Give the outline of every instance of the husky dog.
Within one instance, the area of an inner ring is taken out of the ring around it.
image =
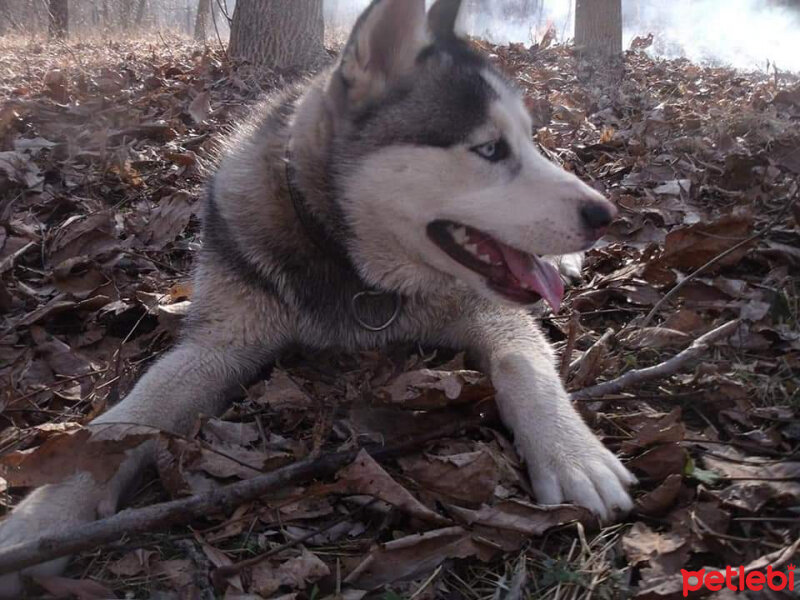
[[[438,0],[426,15],[425,0],[375,0],[360,17],[336,65],[317,78],[262,105],[228,142],[209,188],[204,223],[204,245],[196,271],[195,300],[178,346],[152,366],[125,399],[92,424],[140,423],[187,434],[199,414],[217,415],[224,411],[233,392],[289,346],[354,350],[410,340],[473,352],[494,383],[501,415],[526,463],[536,500],[542,503],[576,502],[606,520],[632,508],[627,490],[635,478],[595,436],[574,410],[554,366],[554,353],[530,313],[530,306],[542,298],[557,311],[564,291],[559,272],[541,256],[577,253],[592,246],[616,215],[615,208],[602,195],[539,155],[531,139],[532,125],[519,93],[455,32],[461,0]],[[87,472],[33,491],[0,526],[0,547],[8,547],[49,531],[60,530],[112,514],[136,474],[153,459],[153,447],[145,444],[132,451],[114,478],[100,485]],[[18,591],[18,578],[6,577],[0,584],[7,595]],[[66,558],[33,568],[50,573],[63,567]]]

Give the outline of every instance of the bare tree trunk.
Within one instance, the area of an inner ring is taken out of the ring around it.
[[[8,26],[10,22],[10,17],[8,5],[6,0],[0,0],[0,36],[4,35]]]
[[[192,17],[191,0],[186,0],[185,17],[185,28],[187,35],[191,35],[192,31]]]
[[[211,9],[211,0],[198,0],[197,14],[195,21],[194,40],[205,42],[207,35],[206,31],[208,19]]]
[[[255,66],[280,69],[312,69],[326,57],[323,44],[324,33],[323,0],[238,0],[234,12],[231,31],[229,53],[231,57],[245,59]]]
[[[588,55],[601,56],[609,56],[622,54],[622,0],[577,0],[576,4],[575,31],[575,46],[582,52]]]
[[[141,28],[143,24],[144,18],[146,11],[146,0],[139,0],[139,2],[136,13],[136,27]]]
[[[65,40],[68,34],[69,10],[68,0],[49,0],[47,7],[49,15],[49,35],[51,39]]]

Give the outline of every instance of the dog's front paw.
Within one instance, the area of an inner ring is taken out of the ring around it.
[[[539,435],[536,439],[523,440],[520,447],[526,461],[536,499],[543,504],[556,504],[570,502],[586,507],[605,521],[617,518],[630,511],[634,505],[627,489],[636,482],[636,478],[624,467],[617,457],[600,442],[582,421],[565,427],[561,425],[543,436]]]

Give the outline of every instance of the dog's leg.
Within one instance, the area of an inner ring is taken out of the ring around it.
[[[636,480],[614,455],[604,447],[574,409],[555,369],[553,352],[532,317],[524,311],[496,307],[486,303],[478,309],[465,311],[457,322],[447,328],[444,342],[466,348],[476,353],[497,391],[497,400],[502,420],[514,433],[516,446],[526,462],[537,501],[548,504],[570,501],[587,507],[604,519],[631,508],[632,504],[626,488]]]
[[[277,348],[265,336],[263,345],[247,344],[242,342],[256,333],[252,331],[235,336],[239,341],[232,342],[231,330],[237,329],[235,324],[225,324],[227,343],[221,342],[218,330],[200,329],[151,367],[125,399],[91,424],[92,428],[101,433],[112,427],[122,433],[134,423],[186,435],[199,414],[216,415],[225,410],[229,393],[244,380],[256,374]],[[6,547],[33,539],[42,534],[66,530],[99,517],[109,516],[115,512],[120,498],[143,468],[152,462],[154,446],[150,441],[131,451],[115,476],[105,484],[97,484],[88,473],[78,473],[62,483],[44,486],[32,492],[0,525],[0,547]],[[21,597],[21,581],[18,573],[0,577],[0,597],[7,598]],[[53,574],[62,571],[69,558],[63,558],[27,569],[26,574]]]

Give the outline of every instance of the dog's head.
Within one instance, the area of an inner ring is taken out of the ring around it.
[[[532,140],[532,124],[519,92],[456,32],[461,0],[438,0],[426,15],[425,0],[375,0],[359,19],[325,90],[327,110],[332,116],[331,152],[334,183],[354,236],[350,250],[363,275],[377,286],[411,292],[452,285],[454,278],[495,299],[526,305],[543,298],[557,309],[564,290],[557,270],[538,257],[579,251],[591,247],[617,213],[613,205],[581,181],[541,156]]]

